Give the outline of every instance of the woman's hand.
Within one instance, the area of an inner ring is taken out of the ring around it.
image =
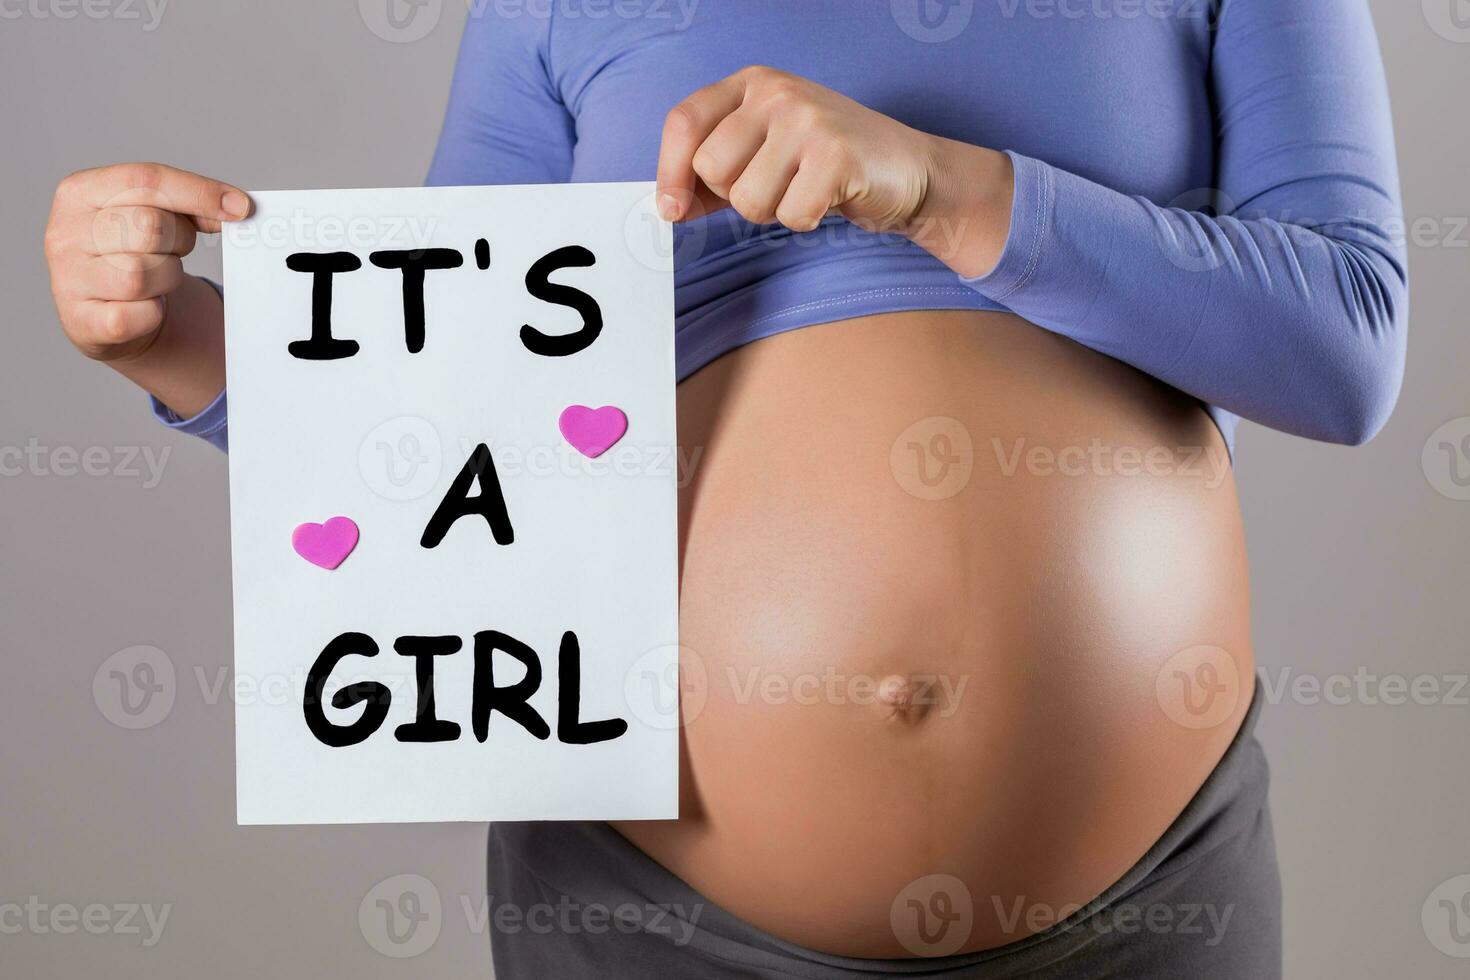
[[[916,241],[965,276],[986,274],[999,259],[1009,227],[1012,181],[1010,160],[1004,154],[922,133],[820,85],[768,67],[749,67],[694,93],[670,111],[665,123],[657,173],[659,213],[670,221],[698,217],[728,205],[753,224],[779,223],[795,231],[811,231],[829,213],[838,213],[866,230],[899,233]]]
[[[197,232],[219,232],[221,222],[246,217],[251,206],[247,195],[230,185],[158,163],[131,163],[81,171],[62,180],[56,192],[44,242],[54,298],[65,335],[85,356],[106,362],[158,396],[180,414],[192,414],[207,405],[223,386],[222,309],[211,286],[184,273],[180,259],[195,247]]]

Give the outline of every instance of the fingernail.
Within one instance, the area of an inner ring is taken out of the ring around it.
[[[671,193],[663,193],[659,198],[658,205],[658,209],[662,218],[668,221],[673,221],[678,218],[680,211],[679,202]]]
[[[249,203],[247,197],[238,191],[230,190],[223,194],[221,203],[224,213],[228,216],[242,218],[248,213]]]

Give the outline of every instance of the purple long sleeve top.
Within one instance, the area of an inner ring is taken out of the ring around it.
[[[1014,207],[1005,252],[993,272],[968,282],[911,242],[865,233],[837,217],[808,234],[749,224],[728,210],[676,228],[676,342],[681,379],[741,343],[812,324],[904,309],[1002,309],[1129,364],[1202,401],[1231,445],[1238,416],[1309,438],[1356,445],[1380,429],[1398,396],[1405,354],[1407,292],[1401,209],[1388,102],[1378,48],[1365,0],[723,0],[711,3],[647,0],[592,4],[553,0],[474,0],[429,184],[647,180],[654,175],[664,114],[683,96],[748,64],[768,64],[817,81],[920,130],[1009,152],[1015,165]],[[186,421],[156,406],[165,422],[226,447],[226,398]]]

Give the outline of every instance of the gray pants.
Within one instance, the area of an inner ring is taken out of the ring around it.
[[[1268,766],[1253,732],[1263,699],[1257,694],[1238,735],[1213,773],[1170,828],[1129,872],[1089,905],[1046,930],[999,948],[972,954],[893,960],[857,959],[816,952],[778,939],[716,907],[605,824],[540,822],[492,824],[489,841],[489,887],[493,961],[497,980],[522,980],[806,978],[824,980],[885,976],[965,978],[1129,978],[1133,980],[1274,980],[1281,976],[1280,887],[1267,800]]]

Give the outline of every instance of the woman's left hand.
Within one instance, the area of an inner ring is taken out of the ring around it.
[[[913,239],[966,276],[982,275],[995,265],[1003,248],[1009,223],[1012,178],[1010,160],[1004,154],[923,133],[811,81],[767,67],[748,67],[689,96],[671,110],[665,121],[657,175],[659,213],[671,222],[700,216],[729,205],[750,223],[779,223],[797,232],[813,230],[827,214],[836,212],[866,230],[899,233]]]

